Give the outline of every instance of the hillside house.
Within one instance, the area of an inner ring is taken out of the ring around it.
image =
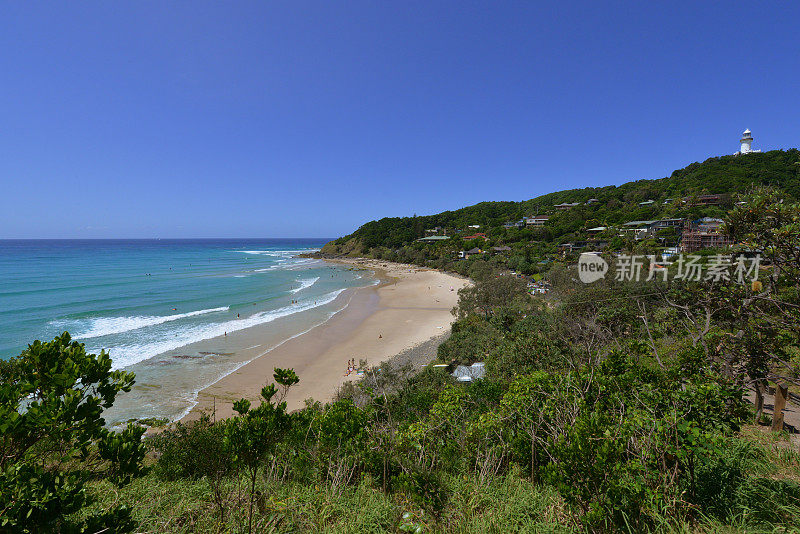
[[[681,240],[681,252],[686,253],[691,253],[705,248],[722,247],[733,245],[731,239],[721,231],[723,220],[706,217],[687,224],[684,228]]]
[[[459,258],[463,259],[467,259],[472,256],[477,255],[482,253],[481,249],[480,249],[476,247],[469,250],[459,252]]]
[[[666,261],[675,256],[679,253],[678,247],[671,247],[663,250],[661,254],[662,258]]]
[[[719,194],[706,194],[704,195],[699,195],[696,197],[687,197],[683,199],[684,203],[689,203],[693,205],[706,206],[719,205],[723,199],[723,195]]]
[[[530,295],[541,294],[545,294],[552,288],[548,282],[541,280],[533,280],[528,283],[528,287]]]
[[[707,217],[704,217],[696,221],[694,221],[697,226],[705,231],[721,231],[721,228],[724,223],[723,219]]]
[[[449,240],[450,238],[449,236],[433,235],[431,236],[424,237],[416,240],[419,242],[428,243],[440,242],[441,241]]]
[[[686,220],[679,218],[669,218],[665,219],[648,221],[632,221],[624,224],[620,231],[620,237],[631,236],[638,241],[654,235],[660,230],[671,228],[679,229],[684,227]]]
[[[624,223],[620,229],[620,237],[632,237],[637,240],[644,239],[650,232],[650,226],[657,221],[651,220],[649,221],[631,221],[627,223]]]
[[[524,218],[518,221],[514,222],[509,221],[503,224],[504,229],[524,228],[526,224],[526,220]]]
[[[650,229],[654,232],[660,230],[668,228],[682,228],[685,224],[685,219],[679,218],[671,218],[667,219],[663,219],[655,221],[650,225]]]
[[[531,227],[538,228],[543,227],[548,220],[549,220],[549,216],[545,215],[535,215],[537,216],[523,218],[527,227]]]
[[[699,205],[719,205],[723,199],[723,195],[717,194],[711,195],[702,195],[698,196],[696,200]]]
[[[587,247],[589,243],[586,241],[577,241],[573,243],[565,243],[558,245],[558,251],[564,253],[582,249]]]
[[[554,206],[556,209],[561,210],[568,210],[573,208],[579,205],[581,203],[576,202],[574,203],[562,203]]]
[[[487,238],[485,233],[475,233],[475,234],[467,236],[465,236],[461,239],[466,240],[482,239],[486,240]]]

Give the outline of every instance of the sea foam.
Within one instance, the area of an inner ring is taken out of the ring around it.
[[[165,352],[196,342],[270,322],[280,318],[328,304],[346,289],[343,288],[315,298],[310,298],[281,308],[256,313],[248,317],[243,317],[222,322],[181,327],[169,332],[145,337],[149,339],[155,338],[159,341],[140,343],[121,344],[105,348],[109,351],[115,369],[129,366]],[[96,347],[91,350],[99,351],[101,347]]]
[[[192,391],[190,395],[186,397],[188,406],[175,417],[170,420],[174,421],[178,421],[190,413],[193,408],[198,404],[198,395],[202,390],[238,370],[242,367],[248,364],[251,360],[245,360],[231,367],[226,371]],[[289,341],[309,332],[318,326],[325,323],[332,317],[343,310],[349,305],[349,301],[341,307],[328,313],[322,322],[315,324],[304,330],[293,335],[266,349],[262,354],[265,354]],[[261,345],[255,345],[244,350],[247,350],[259,347]]]
[[[302,290],[310,287],[316,283],[319,279],[319,276],[314,278],[304,279],[299,280],[300,286],[291,290],[291,293],[297,293]]]
[[[89,339],[127,332],[147,327],[196,316],[219,312],[228,311],[229,306],[220,307],[164,316],[134,316],[112,317],[101,317],[82,320],[68,320],[52,321],[51,324],[69,328],[72,324],[79,328],[86,327],[88,321],[88,328],[74,335],[75,339]]]
[[[282,258],[292,258],[301,253],[308,253],[318,251],[319,249],[314,248],[310,249],[282,250],[238,250],[234,252],[252,255],[261,255]]]

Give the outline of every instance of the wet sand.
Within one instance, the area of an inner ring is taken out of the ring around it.
[[[373,260],[335,261],[372,269],[380,281],[380,285],[350,290],[340,297],[350,300],[346,307],[327,321],[265,353],[200,392],[197,404],[183,420],[197,419],[202,412],[213,413],[217,419],[232,416],[232,402],[244,397],[257,405],[261,388],[272,381],[273,367],[293,368],[301,381],[290,390],[286,400],[289,410],[301,408],[307,398],[323,402],[329,401],[344,381],[357,379],[356,375],[345,376],[348,359],[367,360],[368,365],[377,364],[448,331],[453,319],[451,312],[458,299],[457,290],[469,283],[464,279],[434,270]]]

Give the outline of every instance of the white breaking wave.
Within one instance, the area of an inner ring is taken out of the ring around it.
[[[229,311],[229,306],[221,307],[165,316],[134,316],[112,317],[103,317],[88,319],[89,324],[87,329],[74,335],[74,339],[88,339],[126,332],[195,316],[218,312]],[[75,326],[82,326],[88,320],[62,321],[51,322],[63,326],[79,323]]]
[[[276,264],[268,267],[255,269],[247,272],[259,273],[277,271],[290,271],[307,270],[308,268],[316,266],[322,263],[322,260],[305,258],[292,258],[290,263],[286,261],[282,262],[276,262]]]
[[[193,390],[189,399],[187,407],[175,417],[170,420],[174,421],[178,421],[190,413],[193,408],[198,404],[198,396],[200,391],[216,383],[239,369],[253,360],[245,360],[230,368],[218,376]],[[260,355],[264,355],[287,342],[300,336],[327,322],[335,315],[343,310],[349,305],[349,301],[341,307],[326,314],[325,320],[311,326],[307,329],[297,333],[285,339],[261,353]],[[257,345],[244,350],[246,350],[258,347]]]
[[[160,340],[150,343],[140,343],[124,344],[107,347],[115,369],[124,368],[157,355],[189,344],[258,325],[270,322],[283,317],[304,311],[330,303],[346,289],[342,288],[314,299],[308,299],[279,309],[255,313],[247,318],[233,319],[225,322],[191,326],[166,333],[162,333],[152,336]],[[100,348],[95,346],[92,351],[99,352]]]
[[[296,293],[313,285],[319,280],[319,276],[314,278],[304,279],[299,280],[300,286],[297,288],[291,290],[291,293]]]
[[[317,248],[310,248],[306,249],[286,250],[248,250],[234,251],[237,252],[252,255],[261,255],[282,258],[290,258],[297,255],[297,254],[314,252],[320,250]]]

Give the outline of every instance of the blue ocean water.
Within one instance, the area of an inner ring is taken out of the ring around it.
[[[0,240],[0,355],[0,359],[18,355],[34,339],[48,340],[65,330],[93,351],[109,350],[115,368],[132,368],[152,386],[166,373],[164,354],[185,358],[179,373],[203,376],[195,384],[198,388],[218,378],[234,365],[230,360],[208,358],[202,370],[192,358],[215,353],[185,354],[182,349],[210,339],[278,321],[285,332],[277,332],[273,338],[290,337],[336,313],[330,304],[347,288],[369,284],[363,274],[297,255],[320,248],[325,241],[312,239],[209,239],[199,240]],[[142,415],[164,415],[165,411],[152,406]],[[175,416],[180,409],[172,407],[168,415]]]

